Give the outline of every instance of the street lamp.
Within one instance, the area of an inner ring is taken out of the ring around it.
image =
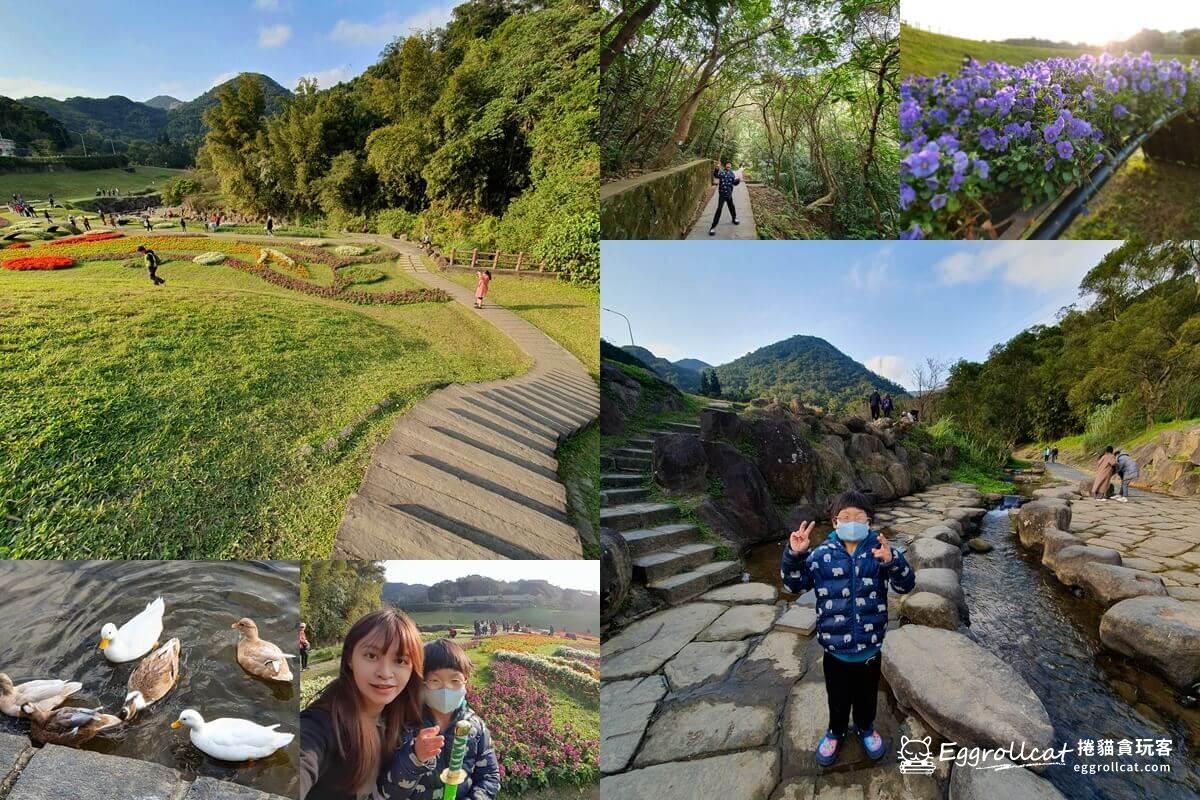
[[[85,157],[87,156],[86,143],[83,133],[76,131],[72,129],[67,129],[71,132],[76,133],[81,136],[81,141],[83,148]]]
[[[626,321],[629,332],[631,342],[631,346],[636,345],[633,338],[631,325],[629,319],[625,315],[621,313],[605,307],[604,306],[603,310],[612,313],[616,314],[622,317]]]

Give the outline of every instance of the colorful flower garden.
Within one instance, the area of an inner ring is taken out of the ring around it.
[[[1055,58],[1018,65],[969,61],[957,74],[906,78],[901,88],[900,121],[902,137],[900,203],[904,239],[994,236],[994,227],[1010,212],[1053,200],[1071,186],[1086,181],[1091,170],[1117,153],[1122,144],[1176,114],[1200,109],[1200,64],[1194,59],[1186,66],[1176,60],[1155,60],[1147,52],[1139,56],[1084,55],[1077,58]]]

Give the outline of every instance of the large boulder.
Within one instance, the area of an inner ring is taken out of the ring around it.
[[[632,558],[625,538],[619,533],[604,527],[601,531],[600,543],[601,547],[600,567],[601,617],[606,622],[623,606],[632,582]]]
[[[813,502],[826,511],[829,502],[834,496],[856,487],[856,471],[845,453],[844,440],[837,435],[825,434],[813,446],[819,462],[819,476]]]
[[[882,442],[876,435],[869,433],[852,433],[846,448],[847,455],[854,462],[866,462],[871,454],[882,454],[885,448]]]
[[[966,747],[1019,747],[1046,749],[1054,747],[1055,735],[1045,707],[1022,677],[997,656],[960,633],[925,626],[908,625],[888,633],[882,649],[882,672],[901,705],[914,710],[944,738]]]
[[[636,411],[645,414],[654,414],[669,410],[681,410],[684,405],[683,395],[677,388],[666,382],[647,376],[646,381],[653,381],[655,392],[644,392],[642,384],[623,370],[614,362],[601,360],[601,393],[602,397],[600,418],[602,435],[619,435],[625,432],[628,419]]]
[[[863,472],[860,479],[866,491],[870,493],[877,504],[894,500],[898,496],[894,488],[884,476],[876,472]]]
[[[938,540],[954,546],[961,546],[962,541],[960,533],[956,529],[944,524],[938,524],[920,531],[915,535],[919,538],[930,538]]]
[[[860,417],[852,416],[845,420],[845,426],[851,433],[864,433],[867,429],[867,424],[865,420]]]
[[[1043,532],[1048,529],[1070,530],[1071,520],[1071,510],[1069,505],[1062,501],[1038,500],[1024,504],[1014,516],[1020,543],[1026,547],[1042,546],[1043,540]]]
[[[913,490],[913,478],[909,467],[902,463],[894,462],[886,469],[886,476],[896,492],[898,496],[905,496],[911,494]]]
[[[1107,610],[1101,618],[1100,639],[1104,646],[1149,665],[1178,689],[1190,689],[1200,678],[1200,602],[1183,601],[1168,597],[1145,596],[1122,600]]]
[[[934,538],[926,537],[918,537],[908,547],[905,554],[910,564],[916,569],[944,568],[953,570],[957,573],[961,573],[962,567],[962,555],[959,547]]]
[[[742,439],[757,456],[756,462],[775,501],[786,504],[812,498],[819,463],[816,453],[799,429],[801,424],[781,409],[771,416],[754,414],[748,421],[743,421]]]
[[[954,602],[964,620],[969,619],[969,612],[961,586],[958,573],[951,569],[943,568],[928,568],[915,570],[915,583],[914,592],[931,592],[944,597]]]
[[[959,625],[959,616],[956,604],[943,596],[927,591],[920,591],[904,595],[900,607],[900,617],[914,624],[956,631]]]
[[[655,436],[652,455],[654,481],[670,495],[698,493],[706,489],[708,482],[706,475],[708,466],[705,450],[699,439],[693,435],[679,433]]]
[[[994,800],[998,798],[1018,798],[1022,800],[1067,800],[1048,780],[1037,775],[1029,769],[1017,768],[981,769],[964,766],[954,766],[950,776],[949,800]],[[1001,759],[1008,764],[1007,759]]]
[[[709,466],[707,478],[720,483],[717,495],[705,497],[696,512],[709,524],[739,544],[749,544],[776,538],[783,533],[782,524],[764,478],[756,465],[735,448],[725,443],[703,441],[703,445]]]
[[[700,419],[701,431],[701,437],[707,440],[721,440],[734,441],[738,438],[740,429],[740,421],[737,413],[727,410],[712,408],[706,408],[701,413]]]
[[[1054,571],[1060,582],[1068,586],[1077,586],[1081,585],[1080,573],[1087,564],[1094,563],[1113,565],[1121,565],[1121,556],[1116,550],[1090,545],[1075,544],[1064,548],[1057,553],[1054,562]]]
[[[1084,565],[1078,572],[1078,585],[1082,586],[1093,598],[1106,607],[1126,599],[1141,596],[1167,596],[1167,591],[1162,579],[1156,574],[1107,563],[1093,562]]]
[[[1056,529],[1049,528],[1042,531],[1042,540],[1043,546],[1042,563],[1053,571],[1055,567],[1056,559],[1059,552],[1066,548],[1083,544],[1079,538],[1068,532]]]

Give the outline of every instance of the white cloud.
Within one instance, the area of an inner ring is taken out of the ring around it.
[[[906,385],[911,378],[910,369],[905,358],[897,355],[877,355],[865,360],[864,365],[873,372],[902,385]]]
[[[348,65],[343,65],[329,69],[307,73],[299,77],[293,84],[294,85],[302,78],[308,78],[316,80],[320,89],[324,89],[329,88],[339,83],[351,80],[356,74],[354,70]]]
[[[938,260],[934,266],[942,284],[949,285],[982,281],[998,273],[1004,282],[1017,287],[1043,292],[1063,289],[1077,285],[1081,276],[1105,254],[1119,243],[1102,241],[1067,241],[1043,242],[1024,241],[1020,242],[979,242],[963,245],[967,249],[959,250]]]
[[[278,0],[255,0],[255,8],[259,10],[270,11],[278,10],[279,6]]]
[[[281,47],[290,39],[292,31],[290,26],[283,24],[272,26],[259,28],[259,46],[265,48],[272,48]]]
[[[97,96],[88,90],[76,86],[49,81],[21,77],[17,78],[0,76],[0,95],[16,99],[34,96],[46,96],[61,100],[69,97],[80,96]]]
[[[389,14],[373,22],[362,22],[339,18],[329,35],[332,40],[351,45],[362,46],[377,46],[386,44],[399,36],[406,36],[415,31],[421,31],[442,26],[452,18],[453,3],[443,6],[433,7],[405,17]]]
[[[659,342],[654,342],[641,345],[657,356],[668,360],[673,361],[684,357],[678,348],[672,344]]]

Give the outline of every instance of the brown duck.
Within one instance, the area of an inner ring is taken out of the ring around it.
[[[7,674],[0,672],[0,713],[13,717],[25,717],[21,707],[27,703],[32,704],[45,711],[50,711],[59,706],[71,695],[82,689],[82,683],[57,680],[37,680],[15,685]]]
[[[244,618],[230,626],[241,633],[237,648],[237,659],[242,668],[254,676],[268,680],[290,683],[294,678],[287,660],[295,656],[286,654],[276,645],[259,638],[256,622],[248,618]]]
[[[167,695],[178,681],[181,644],[179,638],[173,638],[145,657],[138,665],[130,676],[127,685],[128,690],[120,716],[127,722],[132,720],[139,712]]]
[[[30,703],[26,703],[22,708],[23,713],[30,718],[32,723],[31,735],[36,741],[67,746],[78,746],[90,740],[103,731],[120,726],[122,722],[118,717],[104,713],[100,708],[90,709],[63,707],[50,711],[46,711]]]

